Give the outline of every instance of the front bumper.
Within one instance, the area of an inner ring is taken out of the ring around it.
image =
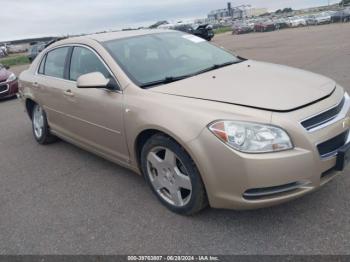
[[[313,132],[308,132],[298,122],[314,110],[318,111],[321,104],[327,108],[327,104],[332,105],[342,97],[342,93],[339,88],[335,95],[308,108],[289,113],[274,114],[271,123],[284,127],[291,137],[295,145],[294,149],[280,152],[259,154],[247,154],[236,151],[222,142],[207,129],[203,130],[199,137],[189,143],[189,147],[200,172],[207,191],[210,205],[216,208],[243,209],[252,209],[270,206],[292,200],[317,189],[342,173],[335,171],[336,155],[325,158],[321,157],[317,148],[318,143],[332,138],[348,130],[350,126],[344,126],[344,118],[330,124]],[[349,117],[348,111],[344,117]]]
[[[4,82],[0,83],[0,99],[11,97],[15,96],[17,94],[18,90],[18,82],[16,79],[15,81],[9,82]]]

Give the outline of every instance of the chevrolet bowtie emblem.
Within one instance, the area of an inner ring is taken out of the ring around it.
[[[343,120],[342,124],[344,129],[345,128],[349,128],[350,126],[350,118],[348,117],[347,117]]]

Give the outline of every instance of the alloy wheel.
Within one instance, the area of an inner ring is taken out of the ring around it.
[[[192,192],[192,185],[190,177],[185,167],[179,158],[174,152],[167,148],[158,146],[154,148],[148,153],[147,158],[147,171],[151,183],[154,189],[161,198],[172,205],[179,207],[185,206],[190,201]]]
[[[35,136],[38,138],[41,138],[43,134],[44,130],[44,117],[42,109],[40,106],[36,106],[34,109],[33,116],[33,124]]]

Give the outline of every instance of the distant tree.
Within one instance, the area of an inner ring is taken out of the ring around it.
[[[282,11],[282,13],[286,13],[293,12],[293,9],[291,8],[284,8]]]
[[[149,28],[153,29],[151,28],[156,28],[161,25],[168,24],[168,22],[164,20],[162,21],[158,21],[158,22],[154,24],[149,27]]]
[[[288,7],[289,8],[279,9],[274,12],[277,14],[288,13],[293,11],[293,9]],[[349,1],[350,1],[350,0],[346,0]]]
[[[340,3],[340,5],[349,5],[350,4],[350,0],[342,0]]]

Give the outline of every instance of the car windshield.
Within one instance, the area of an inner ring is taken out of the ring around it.
[[[136,84],[142,87],[150,87],[156,85],[163,84],[175,81],[221,67],[240,62],[241,60],[225,50],[219,48],[200,38],[192,35],[176,32],[170,32],[168,33],[158,33],[120,39],[104,42],[104,46],[110,53],[125,72]]]

